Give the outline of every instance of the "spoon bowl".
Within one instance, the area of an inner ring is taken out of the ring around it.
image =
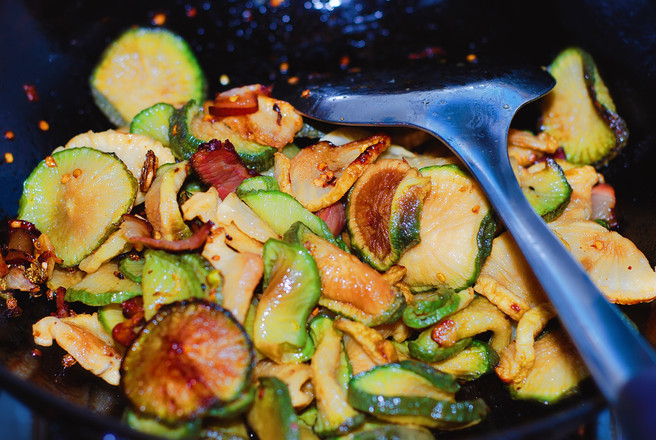
[[[626,438],[656,438],[655,404],[652,397],[656,391],[656,354],[635,329],[627,324],[616,307],[608,302],[580,265],[534,211],[524,196],[512,170],[507,152],[507,134],[513,117],[520,108],[548,93],[556,82],[544,69],[535,67],[479,68],[472,66],[450,66],[442,65],[404,71],[367,72],[337,77],[319,77],[302,84],[281,84],[274,87],[275,96],[290,102],[302,113],[311,118],[337,124],[419,128],[442,140],[464,164],[479,183],[497,213],[511,234],[558,313],[559,317],[601,392],[615,413]]]

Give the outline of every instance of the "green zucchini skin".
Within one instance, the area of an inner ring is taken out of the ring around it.
[[[170,118],[169,135],[169,146],[177,160],[189,160],[192,154],[196,152],[202,143],[202,141],[191,134],[191,121],[202,109],[195,100],[190,100],[182,107],[174,112]]]
[[[143,257],[136,259],[131,258],[128,254],[119,260],[118,264],[118,268],[121,273],[127,278],[137,283],[141,283],[142,279],[143,267],[145,263]]]
[[[168,147],[170,143],[169,133],[170,127],[170,119],[175,111],[175,107],[168,103],[160,102],[139,112],[132,120],[130,124],[130,133],[142,134],[147,135],[156,140],[162,143],[163,146]]]
[[[263,190],[266,191],[280,191],[279,185],[277,181],[274,177],[262,175],[245,179],[236,189],[235,192],[238,197],[240,197],[250,192]]]
[[[482,399],[457,402],[419,395],[400,395],[390,390],[413,389],[413,384],[421,384],[425,387],[427,382],[436,390],[452,395],[460,388],[452,376],[438,371],[426,364],[414,361],[402,361],[397,363],[379,365],[354,377],[349,384],[349,403],[355,408],[376,416],[381,416],[387,420],[392,420],[397,416],[402,418],[409,416],[415,421],[425,426],[447,428],[455,428],[478,422],[486,415],[489,409]]]
[[[142,289],[139,284],[129,279],[125,279],[118,274],[118,265],[110,261],[101,265],[97,271],[87,275],[80,281],[66,290],[65,301],[74,302],[78,301],[90,306],[105,306],[111,304],[117,304],[137,296],[142,295]]]
[[[415,295],[413,301],[407,305],[403,311],[402,318],[404,323],[410,327],[416,329],[421,329],[432,325],[449,315],[455,313],[461,306],[464,300],[462,291],[458,292],[448,289],[439,289],[432,292],[420,293]]]
[[[142,278],[143,302],[145,317],[148,320],[154,316],[160,306],[177,301],[193,298],[201,298],[205,297],[202,285],[194,270],[185,263],[179,256],[158,250],[149,249],[144,252],[144,265]]]
[[[215,417],[222,419],[230,419],[238,416],[244,413],[249,409],[253,402],[255,397],[256,388],[253,385],[243,392],[234,400],[225,404],[210,409],[207,413],[208,416]]]
[[[546,168],[535,173],[526,172],[520,175],[520,185],[524,194],[531,205],[538,214],[547,222],[553,221],[560,216],[569,203],[572,192],[572,188],[568,182],[562,169],[552,158],[546,158]]]
[[[263,253],[264,267],[263,285],[265,289],[255,310],[253,337],[256,349],[278,363],[298,363],[309,359],[314,352],[314,345],[306,327],[307,320],[319,299],[321,288],[319,274],[315,261],[305,248],[274,239],[269,239],[264,245]]]
[[[457,380],[462,382],[474,380],[494,370],[499,361],[499,356],[495,350],[490,347],[487,343],[474,339],[469,346],[454,356],[443,361],[431,364],[433,367],[440,371],[453,375]]]
[[[260,440],[300,440],[299,421],[291,402],[291,398],[287,386],[280,379],[273,377],[260,377],[259,384],[252,406],[247,415],[248,423]]]
[[[168,439],[175,440],[193,438],[199,434],[202,420],[200,418],[174,425],[170,425],[160,421],[155,418],[140,414],[129,407],[124,411],[122,419],[128,426],[140,432]]]
[[[456,355],[469,346],[472,342],[472,338],[466,338],[458,341],[453,345],[449,347],[441,347],[431,338],[432,328],[429,328],[421,333],[416,340],[410,341],[408,343],[408,349],[411,356],[425,362],[435,362],[448,359]]]

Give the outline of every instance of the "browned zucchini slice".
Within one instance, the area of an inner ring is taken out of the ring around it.
[[[383,159],[370,166],[358,180],[349,195],[347,211],[347,223],[353,250],[361,259],[377,269],[383,271],[388,269],[397,262],[403,252],[420,241],[419,232],[419,224],[423,203],[430,190],[430,177],[421,176],[418,171],[402,160],[394,159]]]
[[[554,137],[564,149],[568,161],[579,164],[591,164],[599,166],[604,164],[618,153],[627,144],[628,132],[625,122],[616,112],[615,106],[591,56],[580,48],[572,47],[564,50],[557,56],[549,67],[549,71],[555,78],[557,83],[552,92],[543,100],[542,117],[542,129]]]
[[[402,293],[394,287],[377,271],[363,263],[354,256],[315,234],[302,223],[296,222],[284,236],[287,241],[301,244],[308,250],[314,259],[319,271],[321,282],[321,296],[319,300],[319,304],[337,313],[370,326],[396,321],[400,316],[405,305],[405,299]]]
[[[146,325],[126,352],[122,365],[122,386],[126,396],[138,412],[168,423],[176,423],[203,414],[210,408],[235,400],[250,381],[254,365],[254,353],[251,342],[244,330],[229,312],[215,304],[200,300],[193,300],[173,303],[160,308],[156,315]]]

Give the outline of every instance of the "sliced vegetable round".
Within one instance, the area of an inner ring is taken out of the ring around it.
[[[120,126],[127,124],[142,110],[159,102],[164,102],[174,105],[181,105],[191,99],[202,101],[205,95],[206,83],[203,72],[190,47],[181,37],[166,29],[160,28],[132,28],[120,35],[104,52],[90,79],[92,93],[99,107],[115,125]]]
[[[117,229],[123,215],[131,209],[136,196],[138,185],[137,181],[124,164],[115,155],[101,152],[90,148],[69,148],[54,153],[39,164],[25,181],[22,196],[19,203],[18,218],[32,222],[42,233],[48,235],[58,257],[62,259],[62,265],[69,267],[75,265],[101,245],[112,232]]]
[[[402,160],[390,159],[383,159],[370,166],[356,182],[349,195],[347,210],[347,224],[351,238],[352,248],[363,260],[375,268],[382,271],[389,269],[401,256],[404,251],[420,241],[419,224],[423,203],[430,190],[431,177],[424,177],[415,169]]]
[[[237,398],[250,381],[254,365],[254,353],[251,342],[243,328],[230,313],[218,305],[200,300],[173,303],[160,309],[153,319],[149,321],[126,352],[122,365],[122,386],[126,396],[137,411],[169,423],[176,423],[202,414],[215,405],[230,402]]]
[[[579,164],[603,165],[620,151],[626,144],[629,134],[625,122],[616,112],[615,106],[591,56],[579,48],[573,47],[564,50],[557,56],[549,67],[549,72],[553,75],[557,82],[552,92],[548,94],[542,102],[542,129],[554,137],[563,148],[568,161]]]
[[[144,134],[162,143],[163,146],[169,147],[169,135],[170,119],[175,111],[175,107],[168,103],[160,102],[139,112],[132,120],[130,124],[130,133]]]
[[[102,306],[110,304],[117,304],[134,297],[142,294],[141,285],[125,277],[121,274],[117,263],[110,261],[100,266],[96,272],[89,274],[80,281],[66,290],[65,300],[69,302],[78,301],[91,306]]]
[[[519,173],[519,182],[523,192],[531,205],[540,216],[547,222],[554,220],[564,211],[568,204],[572,193],[572,188],[568,182],[562,169],[553,159],[547,158],[543,163],[535,165],[528,170]]]

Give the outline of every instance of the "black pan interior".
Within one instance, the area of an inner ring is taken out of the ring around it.
[[[482,64],[527,63],[547,65],[557,52],[570,45],[580,45],[593,55],[631,132],[626,151],[601,171],[616,188],[621,232],[639,245],[653,265],[656,261],[656,172],[656,112],[651,101],[656,90],[655,7],[648,2],[596,2],[581,0],[544,2],[537,6],[528,2],[444,1],[287,0],[276,6],[273,0],[224,1],[170,1],[157,3],[126,1],[102,2],[23,0],[0,2],[0,175],[0,217],[6,219],[16,212],[22,181],[45,155],[81,131],[110,129],[110,124],[94,105],[86,82],[104,47],[127,26],[151,25],[157,13],[165,14],[165,25],[184,36],[196,52],[207,75],[211,94],[221,90],[220,75],[227,75],[231,87],[255,82],[268,83],[296,75],[341,71],[354,68],[371,69],[440,62],[474,62]],[[22,298],[23,317],[0,316],[0,383],[40,413],[58,422],[58,429],[92,438],[108,431],[135,438],[139,435],[117,425],[122,403],[118,392],[75,367],[64,371],[57,348],[43,349],[41,358],[32,357],[31,323],[50,306],[41,298]],[[571,438],[601,408],[602,402],[592,382],[583,383],[580,393],[553,407],[511,400],[498,381],[491,377],[461,391],[464,396],[484,395],[493,412],[484,423],[464,431],[445,434],[441,438],[520,438],[538,435],[548,438]],[[517,124],[534,124],[531,107],[519,111]],[[23,85],[35,86],[39,100],[27,100]],[[642,320],[646,307],[638,307],[635,319]],[[38,128],[41,120],[48,122],[48,131]],[[9,163],[3,153],[12,153],[14,162]],[[13,132],[13,140],[3,134]]]

